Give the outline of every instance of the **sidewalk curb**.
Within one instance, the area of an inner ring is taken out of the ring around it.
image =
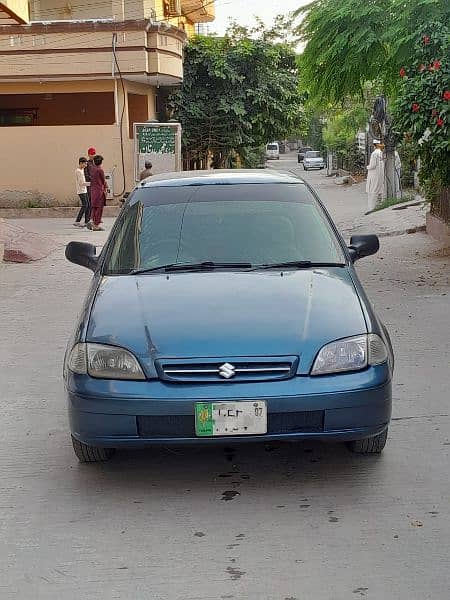
[[[0,218],[10,219],[33,218],[70,218],[75,219],[77,212],[79,211],[79,207],[51,207],[47,208],[0,208]],[[103,216],[108,217],[117,217],[123,205],[110,205],[104,207]]]
[[[419,232],[426,231],[426,224],[414,227],[401,230],[395,230],[387,232],[382,232],[378,234],[378,237],[394,237],[403,235],[408,234],[413,234]]]

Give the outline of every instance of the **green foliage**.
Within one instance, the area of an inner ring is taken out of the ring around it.
[[[431,199],[440,188],[450,186],[450,66],[449,62],[450,50],[450,28],[444,24],[435,22],[416,32],[414,55],[402,65],[400,90],[394,109],[394,123],[396,130],[404,134],[404,144],[415,144],[417,152],[421,159],[421,178],[426,183],[425,187]]]
[[[375,212],[394,206],[401,204],[407,204],[414,200],[414,194],[404,194],[402,198],[387,198],[377,204],[376,208],[370,212]]]
[[[306,43],[301,62],[302,76],[307,84],[310,95],[324,102],[338,102],[348,95],[354,95],[362,92],[365,81],[377,78],[386,59],[386,50],[382,41],[384,25],[384,13],[389,0],[380,0],[376,2],[363,3],[358,0],[316,0],[298,11],[296,15],[304,17],[297,29],[300,39]]]
[[[323,135],[325,144],[328,149],[333,151],[338,158],[338,165],[343,168],[353,173],[358,173],[364,170],[364,154],[359,149],[356,140],[357,133],[362,129],[364,129],[368,120],[368,112],[361,101],[347,100],[344,107],[339,107],[328,111],[328,116],[326,125]]]
[[[368,114],[366,109],[360,104],[352,105],[346,108],[334,111],[334,113],[328,120],[326,128],[324,132],[324,139],[327,145],[330,149],[347,148],[354,143],[358,131],[365,127],[368,120]]]
[[[325,152],[326,146],[323,135],[324,125],[324,116],[318,111],[311,108],[306,112],[307,120],[307,127],[304,134],[299,137],[306,138],[306,144],[318,151]]]
[[[286,44],[278,44],[266,39],[252,39],[246,35],[246,29],[233,30],[229,37],[196,37],[186,46],[184,80],[181,89],[171,98],[172,106],[183,127],[183,144],[185,152],[192,158],[206,160],[213,155],[215,165],[219,167],[235,164],[233,154],[237,154],[246,163],[258,162],[250,156],[269,141],[283,139],[299,126],[302,119],[301,99],[298,87],[298,75],[295,52]]]
[[[448,22],[450,15],[450,3],[443,0],[416,0],[412,3],[401,0],[371,0],[364,2],[357,0],[315,0],[295,13],[297,17],[304,17],[295,30],[306,46],[301,59],[302,76],[310,95],[323,105],[329,102],[336,103],[348,96],[362,95],[365,81],[377,82],[379,90],[394,96],[398,88],[398,71],[407,58],[412,55],[417,28],[434,21]]]

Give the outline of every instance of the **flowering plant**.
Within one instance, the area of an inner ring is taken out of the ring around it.
[[[420,179],[437,181],[439,187],[450,187],[450,92],[449,88],[450,72],[449,58],[450,54],[450,29],[441,23],[428,24],[427,30],[418,33],[413,60],[410,64],[404,65],[400,74],[401,80],[399,93],[394,108],[394,127],[400,136],[407,135],[417,146],[422,166]]]

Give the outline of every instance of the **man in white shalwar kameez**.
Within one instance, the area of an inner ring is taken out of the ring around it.
[[[369,165],[366,167],[368,172],[366,186],[366,191],[368,195],[368,211],[371,211],[375,209],[379,200],[381,200],[384,192],[384,161],[381,141],[373,139],[373,143],[375,148],[371,155]]]

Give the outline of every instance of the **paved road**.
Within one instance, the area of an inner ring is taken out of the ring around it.
[[[140,599],[162,600],[399,600],[441,600],[448,597],[450,544],[449,483],[450,424],[449,411],[449,258],[442,257],[425,233],[384,239],[379,255],[360,262],[359,271],[378,310],[392,332],[397,354],[394,417],[386,450],[381,458],[352,456],[343,447],[311,444],[204,449],[155,449],[133,453],[122,452],[108,465],[78,465],[70,447],[61,379],[61,361],[66,340],[88,283],[90,273],[65,262],[61,251],[34,265],[7,265],[0,269],[0,404],[2,419],[0,442],[0,599],[10,600]],[[306,173],[342,224],[356,216],[364,199],[352,197],[352,192],[336,188],[320,173]],[[67,220],[25,222],[35,230],[50,230],[62,244],[71,238],[103,240],[104,234],[73,230]]]

